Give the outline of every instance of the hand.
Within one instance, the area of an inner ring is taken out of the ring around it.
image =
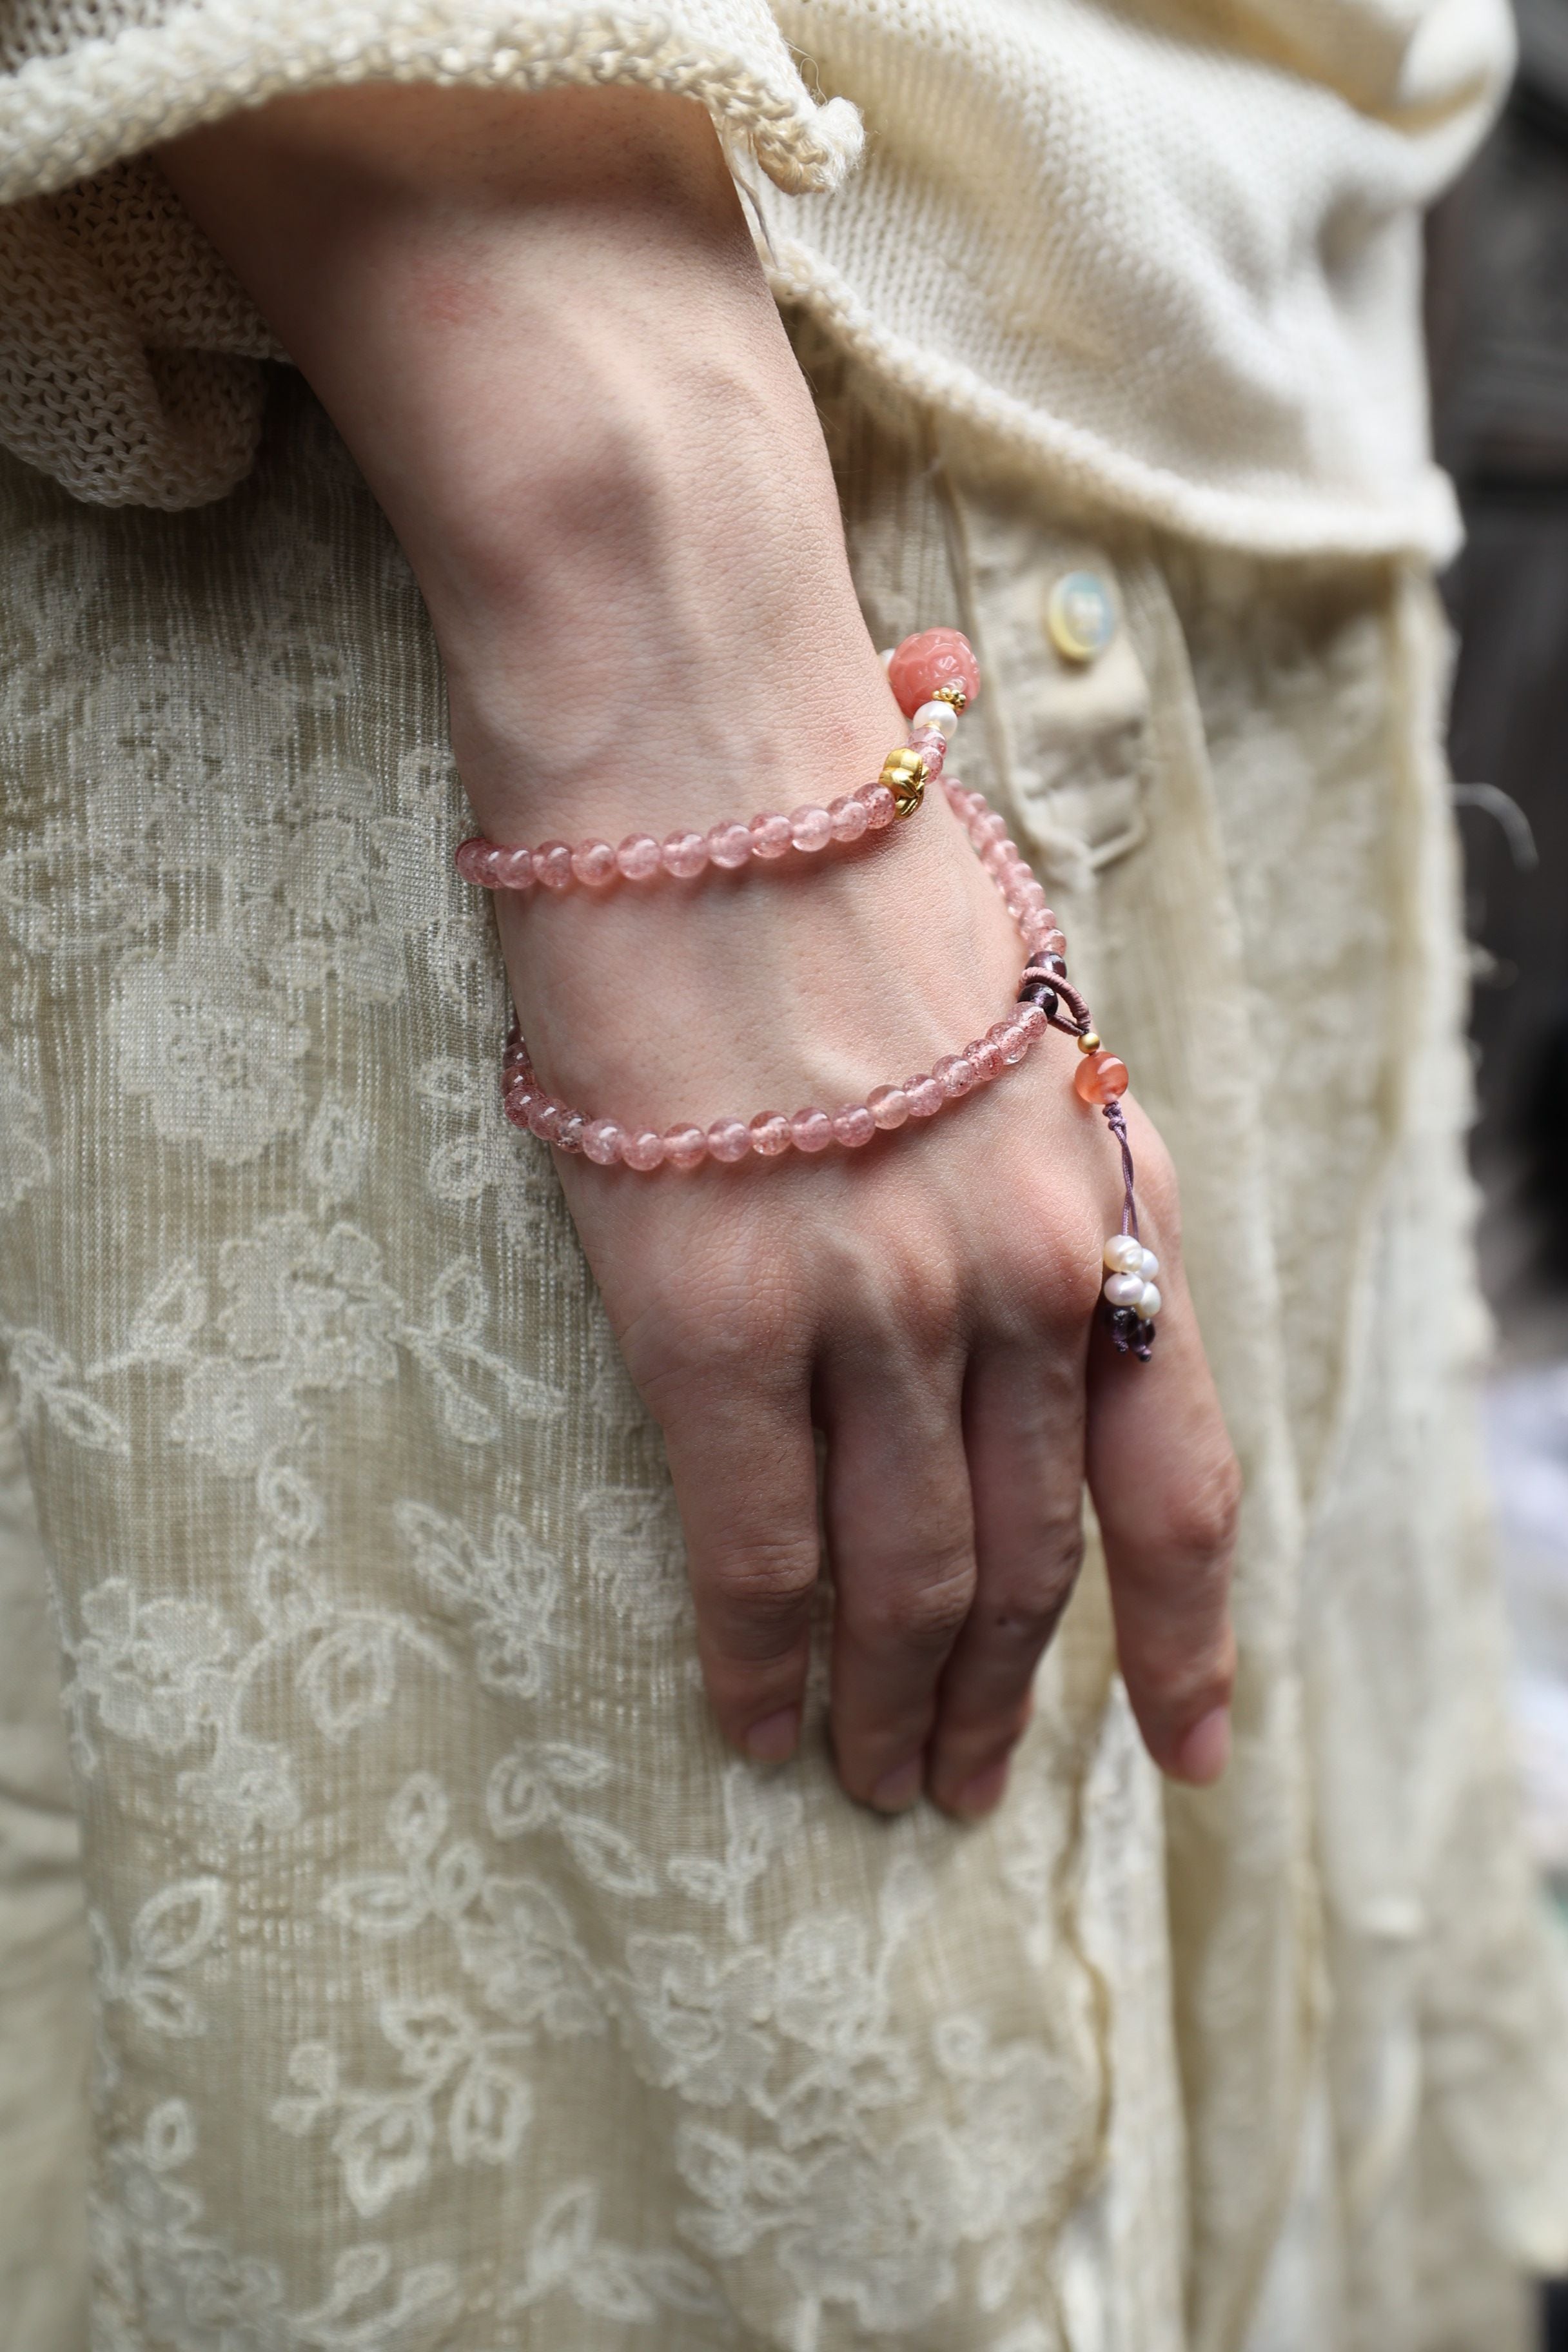
[[[664,830],[852,790],[903,731],[856,605],[821,433],[759,271],[708,119],[689,102],[607,90],[518,100],[382,88],[281,102],[165,150],[166,168],[331,406],[416,564],[446,660],[455,748],[482,827],[502,840]],[[831,1727],[849,1792],[891,1811],[921,1792],[969,1815],[998,1801],[1037,1663],[1077,1573],[1086,1475],[1105,1537],[1123,1673],[1150,1750],[1165,1769],[1204,1781],[1223,1768],[1232,1654],[1225,1605],[1237,1481],[1181,1272],[1174,1186],[1157,1138],[1130,1107],[1142,1206],[1166,1300],[1153,1363],[1118,1359],[1093,1323],[1102,1243],[1120,1213],[1118,1162],[1102,1123],[1071,1092],[1072,1046],[1055,1037],[979,1097],[860,1152],[651,1177],[565,1161],[566,1194],[635,1380],[664,1430],[690,1555],[704,1672],[724,1732],[755,1757],[780,1759],[795,1745],[818,1550],[814,1424],[827,1433],[826,1526],[837,1597]],[[500,911],[509,973],[541,1076],[573,1100],[650,1124],[843,1101],[923,1067],[995,1020],[1013,999],[1021,953],[1011,922],[937,794],[917,818],[846,855]]]

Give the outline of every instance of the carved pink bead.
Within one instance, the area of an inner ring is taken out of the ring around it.
[[[906,1122],[910,1115],[908,1097],[900,1087],[885,1085],[875,1088],[868,1098],[868,1107],[878,1129],[889,1130],[895,1129]]]
[[[712,827],[707,836],[710,859],[718,867],[733,870],[750,862],[752,852],[752,837],[749,825],[736,821],[727,821]]]
[[[951,628],[932,628],[909,639],[897,648],[888,668],[889,682],[904,715],[910,718],[922,704],[933,698],[937,688],[949,684],[960,686],[970,702],[976,698],[980,686],[979,666],[965,636]]]
[[[527,847],[508,847],[494,853],[493,887],[514,892],[527,892],[535,886],[536,877],[532,854]]]
[[[789,1120],[790,1139],[795,1149],[805,1153],[815,1153],[826,1148],[834,1139],[832,1123],[826,1113],[818,1108],[807,1108],[797,1111]]]
[[[790,1121],[784,1115],[778,1113],[762,1113],[753,1118],[750,1124],[751,1149],[755,1155],[765,1157],[778,1156],[789,1150],[791,1143]]]
[[[895,797],[890,788],[879,782],[862,789],[859,796],[864,800],[868,812],[868,829],[873,831],[881,830],[893,822],[896,814]]]
[[[537,879],[547,888],[563,891],[570,887],[574,879],[573,855],[570,845],[561,841],[551,841],[541,845],[532,855]]]
[[[860,839],[868,828],[868,813],[864,803],[857,796],[852,794],[840,797],[829,804],[827,813],[831,823],[832,836],[835,841],[847,843]]]
[[[920,1074],[906,1080],[902,1089],[907,1100],[910,1117],[919,1118],[930,1118],[941,1109],[944,1099],[941,1087],[931,1074]]]
[[[975,1084],[976,1075],[973,1065],[963,1055],[948,1055],[941,1058],[933,1066],[931,1075],[945,1099],[956,1099],[970,1091]]]
[[[647,1172],[658,1168],[666,1156],[664,1139],[657,1131],[645,1129],[627,1133],[622,1148],[622,1158],[625,1164],[637,1172]]]
[[[866,1103],[842,1106],[832,1117],[831,1124],[834,1139],[842,1147],[852,1150],[861,1148],[871,1140],[877,1130],[875,1117]]]
[[[752,835],[753,853],[759,858],[773,859],[785,854],[794,845],[789,817],[780,813],[763,813],[753,817],[749,827]]]
[[[582,1143],[584,1156],[597,1165],[613,1165],[620,1159],[626,1139],[624,1128],[614,1119],[601,1118],[587,1122],[583,1130]]]
[[[733,1163],[747,1156],[752,1147],[752,1137],[746,1123],[735,1117],[727,1117],[715,1121],[707,1129],[706,1141],[709,1156],[721,1163]]]
[[[606,841],[590,839],[578,844],[572,852],[573,871],[578,881],[588,887],[602,887],[615,879],[618,870],[614,848]]]
[[[688,830],[670,833],[661,844],[661,859],[666,871],[679,878],[692,878],[701,872],[708,862],[709,853],[707,840],[700,835]]]
[[[634,835],[624,838],[616,850],[616,858],[618,870],[628,880],[642,881],[649,878],[661,869],[660,844],[648,835]]]
[[[789,817],[792,838],[795,848],[806,852],[819,851],[832,838],[832,820],[826,808],[816,804],[803,804],[791,812]]]
[[[678,1124],[666,1130],[663,1139],[665,1160],[681,1171],[695,1169],[707,1156],[707,1141],[703,1131],[694,1125]]]

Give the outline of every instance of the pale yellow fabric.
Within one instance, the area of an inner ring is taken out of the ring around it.
[[[634,0],[611,9],[542,0],[22,0],[0,17],[0,440],[87,499],[176,508],[218,495],[244,473],[256,440],[265,330],[144,155],[158,141],[282,90],[387,77],[519,89],[600,80],[686,92],[710,109],[759,208],[761,242],[779,294],[810,310],[876,374],[966,424],[1046,489],[1207,541],[1279,553],[1452,552],[1458,534],[1453,496],[1429,460],[1419,324],[1420,211],[1460,167],[1497,104],[1512,57],[1507,0]]]
[[[1101,1580],[1092,1566],[1050,1660],[1008,1803],[987,1827],[873,1820],[841,1799],[823,1752],[820,1685],[803,1761],[768,1775],[727,1754],[705,1715],[662,1451],[621,1370],[545,1156],[500,1120],[494,1082],[504,998],[489,914],[450,874],[464,820],[430,635],[409,572],[345,455],[285,371],[258,472],[224,509],[180,517],[95,511],[5,466],[0,847],[0,1327],[59,1608],[98,1972],[93,2352],[1461,2352],[1429,2249],[1484,2248],[1466,2286],[1489,2352],[1524,2352],[1518,2267],[1568,2257],[1568,2011],[1521,1856],[1471,1463],[1452,856],[1436,730],[1441,638],[1426,583],[1396,569],[1232,564],[1046,507],[960,442],[871,406],[813,342],[858,579],[877,638],[957,617],[987,667],[964,764],[1006,804],[1066,915],[1076,963],[1177,1156],[1197,1305],[1246,1475],[1236,1765],[1215,1793],[1162,1794],[1116,1684]],[[1086,561],[1115,584],[1124,634],[1087,675],[1062,669],[1041,626],[1049,583]],[[56,2063],[68,2087],[79,2037],[59,2018]],[[49,2327],[16,2352],[76,2352]]]

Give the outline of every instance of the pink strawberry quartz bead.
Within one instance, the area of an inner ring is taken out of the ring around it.
[[[886,1084],[874,1089],[868,1097],[867,1106],[878,1129],[888,1130],[894,1129],[906,1123],[910,1114],[908,1097],[903,1087]]]
[[[826,1148],[834,1140],[832,1122],[827,1114],[819,1108],[808,1108],[797,1111],[789,1121],[790,1140],[797,1150],[809,1154],[817,1152]]]
[[[680,831],[668,835],[661,845],[661,861],[666,871],[678,878],[693,878],[703,870],[709,860],[709,845],[702,835],[689,831]]]
[[[939,1083],[931,1074],[920,1074],[906,1080],[901,1090],[906,1099],[909,1116],[917,1118],[930,1118],[942,1108],[945,1097]]]
[[[713,865],[722,869],[736,869],[749,862],[752,854],[753,845],[750,826],[737,821],[729,821],[714,825],[706,835],[709,856]]]
[[[868,1104],[861,1103],[844,1106],[832,1116],[831,1124],[833,1138],[841,1147],[851,1150],[861,1148],[871,1140],[877,1130],[877,1121]]]
[[[762,813],[752,818],[749,829],[752,837],[752,854],[759,858],[772,860],[786,854],[794,845],[790,818],[781,813]]]
[[[804,852],[816,852],[824,847],[833,836],[833,820],[826,807],[814,804],[804,804],[791,812],[788,820],[795,847]]]
[[[576,845],[572,854],[573,873],[579,882],[589,887],[603,887],[616,878],[618,870],[615,850],[608,843],[601,840],[588,840]]]
[[[766,1158],[780,1156],[791,1148],[791,1121],[782,1113],[761,1113],[750,1122],[749,1131],[752,1154]]]
[[[679,1124],[666,1130],[663,1138],[664,1158],[667,1163],[683,1171],[694,1170],[708,1155],[707,1140],[702,1129],[693,1125]]]
[[[727,1117],[713,1122],[707,1130],[706,1142],[709,1156],[717,1161],[727,1164],[736,1162],[747,1156],[752,1148],[752,1134],[746,1123],[735,1117]]]
[[[572,847],[563,841],[551,841],[541,845],[532,854],[536,878],[547,888],[562,892],[570,887],[574,878]]]
[[[587,1122],[583,1130],[582,1146],[584,1156],[595,1164],[613,1165],[621,1158],[626,1139],[624,1128],[616,1120],[602,1118]]]
[[[893,822],[896,814],[896,800],[891,789],[886,783],[879,782],[862,789],[859,797],[864,801],[868,813],[868,829],[873,831],[882,830]]]
[[[869,815],[864,802],[857,795],[845,795],[830,803],[827,810],[834,841],[846,843],[855,841],[862,837],[868,828]]]
[[[652,836],[634,835],[622,840],[616,853],[616,862],[619,872],[627,880],[637,882],[648,879],[660,871],[662,861],[659,843]]]
[[[653,1130],[637,1130],[626,1135],[622,1150],[621,1157],[625,1164],[637,1172],[650,1172],[661,1165],[665,1157],[665,1140],[660,1134]]]
[[[971,703],[980,689],[980,670],[973,649],[962,633],[949,628],[932,628],[907,640],[895,650],[887,670],[890,687],[905,717],[910,717],[944,686],[958,687]]]

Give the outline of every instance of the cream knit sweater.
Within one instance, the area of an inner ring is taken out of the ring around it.
[[[505,87],[617,81],[688,93],[709,108],[754,196],[773,281],[884,375],[980,432],[1062,496],[1110,506],[1209,541],[1283,553],[1449,552],[1458,537],[1452,494],[1428,457],[1419,323],[1419,213],[1474,145],[1505,80],[1512,51],[1505,0],[684,0],[584,7],[547,0],[0,0],[0,441],[88,500],[176,508],[219,497],[247,470],[259,426],[265,327],[145,153],[181,131],[285,90],[381,77]]]

